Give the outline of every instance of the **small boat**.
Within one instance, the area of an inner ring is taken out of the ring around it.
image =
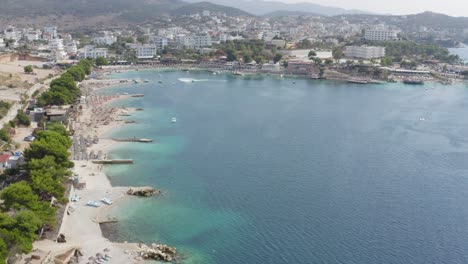
[[[174,116],[171,120],[172,123],[176,123],[177,121],[177,120]]]
[[[163,83],[163,81],[159,80],[158,83]]]
[[[424,84],[424,81],[423,80],[413,79],[407,79],[403,80],[403,83],[406,84],[416,85],[420,85]]]
[[[112,203],[113,203],[111,199],[107,198],[102,198],[101,201],[102,202],[107,205],[112,205]]]
[[[367,84],[368,82],[367,80],[355,79],[350,79],[346,82],[350,83],[359,84]]]
[[[99,207],[100,205],[95,201],[90,201],[85,204],[88,206],[95,207]]]
[[[76,202],[80,199],[82,199],[76,194],[74,194],[71,199],[72,202]]]
[[[147,83],[150,81],[147,79],[145,79],[144,82]]]
[[[124,95],[128,95],[130,93],[126,92],[124,93],[122,94]]]
[[[241,76],[243,75],[243,73],[239,71],[236,71],[232,74],[236,75]]]
[[[426,118],[422,117],[418,120],[423,121],[425,121],[425,119]]]

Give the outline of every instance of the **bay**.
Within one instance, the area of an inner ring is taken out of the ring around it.
[[[161,242],[176,246],[186,258],[185,263],[468,263],[468,162],[468,118],[468,91],[464,85],[445,86],[434,84],[415,86],[401,84],[363,85],[326,81],[254,76],[214,75],[204,72],[156,71],[137,71],[113,75],[114,78],[148,79],[149,83],[112,88],[104,93],[144,93],[146,97],[129,99],[115,104],[145,109],[129,117],[138,124],[126,126],[115,132],[115,136],[133,136],[156,139],[156,144],[122,144],[110,153],[113,158],[135,158],[135,165],[107,167],[106,171],[115,185],[148,185],[163,189],[164,196],[132,200],[111,213],[120,219],[116,228],[105,234],[117,241]],[[196,80],[192,82],[180,82],[182,78]],[[177,117],[177,123],[171,123],[171,117]]]

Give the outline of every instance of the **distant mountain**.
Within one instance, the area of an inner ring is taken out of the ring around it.
[[[341,8],[325,6],[320,5],[311,3],[301,3],[291,4],[273,1],[255,0],[204,0],[214,3],[233,7],[252,13],[256,15],[265,15],[273,12],[280,11],[291,11],[308,12],[321,15],[328,16],[338,15],[345,14],[369,14],[369,12],[358,10],[348,10]],[[188,2],[198,2],[201,0],[185,0]]]
[[[68,28],[79,27],[86,27],[96,25],[110,25],[125,24],[125,22],[136,23],[148,22],[153,21],[167,15],[181,15],[198,13],[204,10],[225,13],[232,16],[251,16],[249,13],[235,8],[207,2],[193,3],[188,3],[181,0],[0,0],[0,25],[4,23],[19,23],[36,25],[37,21],[51,20],[59,26]]]
[[[423,27],[439,30],[452,30],[456,29],[460,30],[468,28],[468,17],[454,17],[443,14],[436,13],[427,11],[427,12],[410,15],[399,15],[401,16],[389,15],[385,16],[381,15],[345,15],[348,20],[352,23],[369,23],[369,21],[375,21],[377,20],[385,22],[386,24],[393,25],[401,29],[406,30],[417,30]]]
[[[252,14],[242,10],[235,8],[227,6],[216,4],[209,2],[195,2],[197,3],[185,4],[177,8],[170,11],[171,14],[176,15],[184,15],[189,14],[200,13],[205,10],[212,12],[219,13],[225,13],[231,16],[252,16]]]
[[[289,16],[293,17],[304,16],[322,16],[322,15],[314,13],[301,11],[277,11],[269,13],[268,13],[262,16],[267,17],[273,17],[271,18],[278,17],[282,17]]]

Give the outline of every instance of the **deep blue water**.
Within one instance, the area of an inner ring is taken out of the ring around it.
[[[433,84],[410,86],[401,84],[365,85],[271,77],[238,77],[197,72],[170,72],[140,71],[120,74],[114,77],[150,79],[150,83],[117,88],[105,92],[145,93],[145,97],[126,100],[118,104],[146,109],[129,118],[139,122],[119,130],[116,135],[154,138],[158,144],[125,144],[112,152],[111,156],[134,158],[137,164],[106,169],[115,185],[150,185],[165,190],[165,196],[131,201],[114,213],[120,218],[119,228],[111,237],[123,241],[164,242],[178,247],[187,258],[184,263],[328,263],[402,263],[468,263],[468,89],[464,86],[444,86]],[[183,83],[178,78],[192,78],[206,81]],[[177,124],[170,123],[171,117],[177,117]]]

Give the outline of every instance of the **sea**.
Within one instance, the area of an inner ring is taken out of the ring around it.
[[[238,76],[197,71],[141,70],[115,74],[111,78],[147,79],[147,83],[132,84],[108,89],[102,93],[144,93],[145,97],[120,100],[113,105],[145,109],[126,117],[138,123],[124,126],[114,132],[113,136],[150,138],[156,140],[153,144],[128,143],[117,146],[109,154],[114,158],[133,158],[136,164],[105,167],[105,171],[115,186],[152,186],[162,190],[164,195],[145,199],[130,199],[109,213],[119,219],[119,223],[103,228],[106,237],[119,242],[164,243],[176,247],[181,255],[181,263],[226,264],[266,263],[389,264],[468,263],[468,111],[468,87],[461,84],[448,86],[434,83],[422,85],[406,85],[401,83],[364,85],[330,81],[252,75]],[[170,122],[175,116],[177,123]]]
[[[457,55],[461,58],[460,59],[466,63],[468,63],[468,45],[467,47],[465,43],[464,47],[458,48],[450,48],[448,49],[450,53]]]

